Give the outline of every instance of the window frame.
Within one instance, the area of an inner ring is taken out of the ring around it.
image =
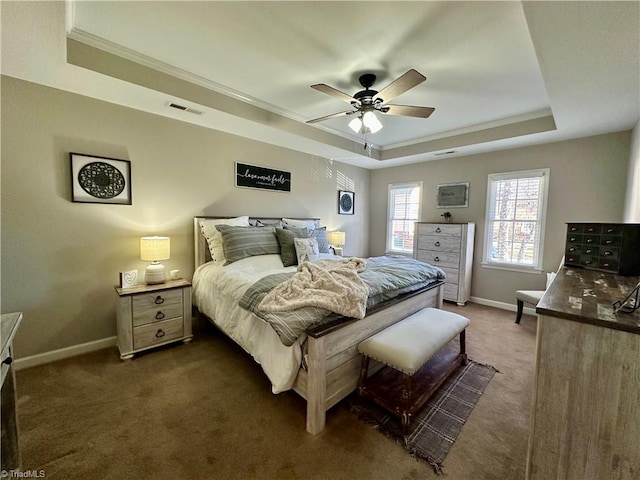
[[[540,274],[543,270],[543,257],[546,221],[548,205],[548,198],[550,175],[550,168],[540,168],[536,169],[489,174],[487,182],[487,197],[486,201],[483,258],[482,263],[483,267],[537,274]],[[509,180],[522,179],[524,178],[542,178],[540,201],[538,212],[537,222],[539,225],[539,232],[537,241],[537,245],[534,245],[534,264],[532,265],[504,262],[497,262],[490,259],[490,251],[493,243],[492,230],[494,219],[490,218],[492,210],[492,204],[496,204],[493,198],[493,183],[503,180]]]
[[[418,210],[417,219],[411,220],[403,219],[406,221],[414,221],[414,231],[410,233],[413,237],[415,233],[415,223],[421,221],[422,209],[423,187],[423,181],[411,181],[409,182],[405,182],[388,184],[387,207],[387,231],[385,243],[385,253],[388,254],[409,256],[413,256],[415,245],[411,252],[402,251],[393,249],[392,240],[393,236],[392,227],[394,218],[392,216],[392,191],[407,188],[418,188]]]

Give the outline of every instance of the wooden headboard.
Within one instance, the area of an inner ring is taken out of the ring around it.
[[[204,263],[211,261],[211,256],[206,239],[202,233],[198,222],[203,219],[218,219],[229,218],[231,217],[219,216],[196,216],[193,221],[194,243],[194,270]],[[267,225],[280,223],[283,217],[249,217],[249,223],[254,224],[259,221]],[[309,218],[287,217],[295,220],[314,221],[319,226],[320,218]]]

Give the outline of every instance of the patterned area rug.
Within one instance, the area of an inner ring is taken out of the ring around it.
[[[368,400],[355,396],[351,399],[350,408],[359,418],[373,425],[386,435],[405,445],[406,450],[411,454],[427,461],[438,474],[443,474],[442,463],[480,397],[497,371],[494,367],[480,364],[470,360],[466,365],[460,367],[439,389],[421,410],[412,419],[410,427],[411,433],[405,437],[401,432],[401,423],[399,418],[391,415]]]

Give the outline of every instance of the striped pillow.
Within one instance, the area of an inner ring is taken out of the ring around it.
[[[280,249],[278,241],[276,237],[274,227],[248,227],[221,225],[215,225],[222,236],[223,247],[226,260],[225,265],[229,264],[247,257],[254,256],[280,253]]]

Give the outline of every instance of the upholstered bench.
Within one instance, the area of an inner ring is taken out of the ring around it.
[[[363,355],[358,391],[360,395],[369,398],[382,407],[401,418],[403,434],[407,434],[411,416],[415,414],[459,365],[466,363],[465,340],[465,330],[469,323],[468,319],[461,315],[434,308],[425,308],[359,343],[358,349]],[[369,377],[369,365],[371,358],[383,364],[383,368]],[[456,335],[460,336],[460,352],[445,347]]]

